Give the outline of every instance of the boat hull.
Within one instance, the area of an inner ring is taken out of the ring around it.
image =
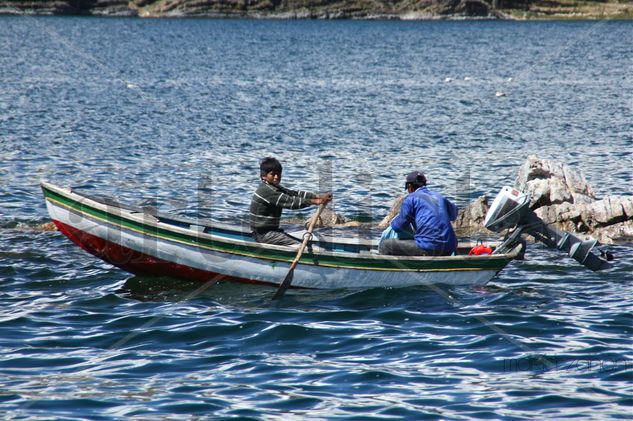
[[[62,233],[86,251],[124,270],[137,275],[166,276],[189,280],[212,281],[222,280],[239,282],[278,285],[285,276],[296,252],[287,248],[219,237],[158,222],[152,215],[135,212],[102,204],[65,189],[43,184],[49,214]],[[292,287],[326,289],[351,288],[400,287],[437,284],[458,285],[482,285],[492,279],[514,256],[432,257],[398,259],[391,256],[329,252],[306,253],[294,270]]]

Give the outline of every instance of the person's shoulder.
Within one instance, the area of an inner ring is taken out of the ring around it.
[[[276,191],[274,187],[266,183],[263,182],[259,184],[254,192],[254,195],[257,195],[265,197],[269,195],[271,193],[275,191]]]
[[[274,191],[279,190],[279,187],[281,186],[275,186],[271,184],[265,182],[261,182],[259,186],[258,185],[258,190],[267,190]]]
[[[403,199],[402,204],[406,203],[409,204],[410,204],[416,201],[417,200],[415,192],[411,193],[408,193]]]
[[[428,192],[433,196],[439,199],[450,202],[450,200],[443,194],[439,192],[432,191]]]
[[[425,186],[419,190],[422,194],[425,194],[433,196],[442,196],[442,194],[436,191],[432,190]]]
[[[425,186],[418,189],[410,195],[414,197],[414,199],[413,200],[427,202],[430,198],[435,198],[436,200],[441,197],[442,197],[442,195],[434,191],[430,190]]]
[[[421,187],[408,195],[412,197],[412,198],[416,198],[423,195],[427,195],[431,193],[430,192],[427,188],[423,187]]]

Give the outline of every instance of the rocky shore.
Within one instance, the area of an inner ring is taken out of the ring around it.
[[[0,2],[0,14],[53,15],[128,16],[151,17],[193,17],[307,19],[393,19],[410,20],[433,19],[470,19],[474,18],[509,19],[633,19],[633,3],[616,0],[607,0],[599,2],[580,0],[384,0],[207,0],[64,0],[39,1],[9,0]]]

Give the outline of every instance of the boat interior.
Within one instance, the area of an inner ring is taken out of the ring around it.
[[[106,205],[120,208],[133,214],[141,214],[145,217],[149,216],[155,219],[157,223],[178,227],[199,233],[203,233],[238,241],[254,242],[250,229],[244,226],[225,224],[202,218],[190,218],[159,212],[152,208],[144,208],[123,204],[114,199],[104,196],[88,195],[82,192],[73,192],[89,199]],[[366,254],[378,254],[378,240],[371,239],[333,236],[315,231],[311,243],[327,251]],[[476,240],[460,241],[456,255],[467,255],[476,242]],[[287,231],[291,235],[300,239],[307,230]],[[494,249],[498,242],[487,242],[486,244]]]

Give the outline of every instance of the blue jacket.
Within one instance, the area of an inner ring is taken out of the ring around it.
[[[421,187],[414,192],[409,194],[403,201],[399,215],[392,221],[391,226],[397,232],[405,231],[411,223],[415,229],[414,237],[418,246],[423,249],[452,253],[456,251],[457,241],[455,234],[450,222],[455,220],[457,216],[457,209],[455,205],[440,194],[429,190],[425,187]]]

